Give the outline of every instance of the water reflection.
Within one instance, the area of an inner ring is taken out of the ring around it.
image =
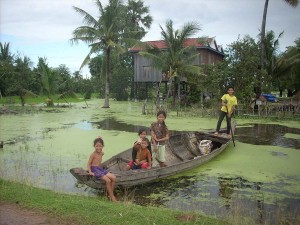
[[[84,130],[92,130],[97,128],[94,128],[92,123],[89,122],[84,120],[85,121],[82,121],[76,124],[74,124],[74,127],[77,128]]]
[[[295,128],[291,128],[284,126],[280,125],[268,124],[247,124],[252,126],[250,127],[238,127],[235,132],[235,136],[238,141],[251,144],[258,145],[271,145],[285,147],[290,147],[300,149],[300,139],[287,138],[283,136],[288,133],[300,135],[300,129]]]
[[[135,125],[129,124],[122,122],[115,120],[117,119],[112,118],[108,118],[98,122],[91,122],[92,126],[102,130],[116,130],[121,131],[132,132],[136,133],[142,128],[148,130],[149,130],[149,127]]]

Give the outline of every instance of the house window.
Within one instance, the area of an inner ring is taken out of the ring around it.
[[[143,67],[143,71],[142,80],[145,81],[149,81],[150,79],[150,67],[149,66],[145,66]]]

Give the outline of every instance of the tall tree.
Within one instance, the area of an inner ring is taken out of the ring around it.
[[[269,91],[273,90],[274,86],[270,84],[274,84],[274,82],[272,82],[274,79],[274,72],[278,58],[280,50],[279,47],[279,40],[281,36],[282,36],[284,32],[281,32],[276,39],[274,31],[268,31],[265,38],[265,52],[266,54],[265,59],[265,63],[266,77],[264,77],[263,81],[267,82],[271,85],[267,86],[267,89],[263,91],[265,91],[269,92]]]
[[[237,97],[243,102],[249,102],[252,96],[253,92],[254,85],[258,75],[257,66],[259,62],[259,46],[254,39],[247,35],[243,39],[239,39],[229,45],[227,49],[225,49],[225,56],[224,61],[217,63],[213,68],[209,68],[207,75],[203,80],[205,86],[216,95],[220,96],[226,91],[226,87],[230,85],[234,86],[236,91]],[[262,87],[265,87],[268,83],[262,80]],[[266,77],[264,73],[262,77]]]
[[[3,43],[5,44],[0,43],[0,60],[3,61],[8,61],[12,62],[13,58],[13,56],[10,52],[10,43]]]
[[[284,32],[281,32],[276,39],[274,31],[268,31],[265,38],[265,42],[266,50],[265,48],[266,58],[266,67],[268,74],[272,75],[272,70],[273,70],[276,59],[279,54],[279,40],[282,36]]]
[[[298,38],[295,42],[296,46],[289,46],[285,52],[281,54],[276,62],[274,69],[273,82],[277,87],[280,92],[280,96],[282,96],[283,90],[286,89],[288,90],[288,96],[290,97],[295,94],[300,90],[300,75],[299,77],[300,69],[300,38]]]
[[[111,51],[115,49],[123,53],[125,50],[119,43],[122,36],[121,32],[123,23],[122,22],[122,15],[124,15],[124,6],[120,0],[109,0],[108,5],[104,8],[99,0],[96,0],[96,5],[99,11],[98,10],[99,15],[97,19],[96,19],[91,15],[87,12],[77,7],[73,7],[75,10],[77,12],[84,17],[83,23],[87,25],[76,28],[73,32],[73,38],[71,39],[71,43],[78,43],[78,41],[82,41],[87,43],[90,47],[90,51],[82,63],[81,68],[89,62],[92,54],[97,54],[103,51],[106,59],[106,71],[105,100],[103,108],[109,108],[110,76],[110,59]]]
[[[111,81],[112,85],[112,96],[117,100],[127,100],[129,96],[129,87],[131,86],[133,74],[132,57],[127,54],[124,54],[120,56],[113,54],[112,61],[113,62],[112,69],[112,77]]]
[[[14,65],[14,72],[12,76],[10,77],[9,82],[9,87],[8,89],[10,94],[14,94],[18,95],[21,101],[22,106],[26,105],[25,104],[25,97],[28,96],[35,97],[36,95],[30,89],[33,82],[33,73],[31,69],[32,65],[30,58],[26,56],[22,57],[21,56],[17,56]]]
[[[127,9],[127,13],[126,14],[128,18],[127,20],[128,22],[128,26],[126,26],[127,30],[129,27],[129,32],[124,32],[127,33],[132,34],[132,38],[134,38],[138,40],[142,39],[145,35],[146,34],[146,30],[150,28],[151,25],[153,20],[151,16],[149,14],[149,7],[145,6],[144,5],[143,1],[139,0],[128,0]]]
[[[48,66],[48,63],[46,62],[46,58],[39,58],[39,61],[37,66],[38,70],[38,75],[39,73],[42,89],[43,93],[46,94],[48,98],[46,104],[47,102],[47,106],[54,106],[52,96],[55,92],[58,85],[58,81],[57,76],[58,76],[57,71],[56,71]]]
[[[14,71],[13,64],[14,56],[11,54],[10,49],[10,44],[8,43],[4,43],[4,44],[0,42],[0,98],[2,95],[6,95],[6,91],[8,87],[8,80],[13,74],[13,69]]]
[[[86,25],[76,28],[73,32],[73,38],[71,39],[71,43],[78,43],[78,41],[86,42],[90,47],[90,51],[82,63],[81,68],[88,63],[91,59],[92,54],[98,54],[103,53],[104,55],[103,62],[105,62],[105,82],[105,99],[103,108],[109,108],[110,81],[111,67],[111,57],[112,51],[119,54],[126,52],[126,48],[123,43],[127,41],[133,36],[128,34],[130,31],[128,24],[129,24],[128,19],[129,18],[127,10],[132,9],[130,14],[138,19],[143,19],[144,12],[147,12],[147,8],[143,8],[142,2],[138,1],[137,7],[125,6],[121,0],[109,0],[108,5],[104,8],[100,1],[101,0],[95,0],[99,15],[97,19],[92,16],[87,12],[77,7],[73,7],[80,15],[84,17],[83,23]],[[146,16],[145,22],[141,23],[147,27],[149,24],[149,18]],[[133,32],[136,34],[144,30],[138,29]],[[129,3],[135,6],[131,0],[129,0]],[[140,24],[134,24],[134,26],[140,26]],[[140,34],[138,37],[142,37]]]
[[[72,91],[72,92],[76,90],[73,90],[73,85],[71,77],[71,73],[69,69],[65,64],[61,64],[56,68],[54,68],[55,73],[57,74],[57,78],[59,83],[58,89],[59,93],[63,93]]]
[[[261,35],[260,42],[260,67],[262,70],[265,66],[266,47],[265,38],[266,23],[267,13],[268,8],[269,0],[265,0],[265,3],[264,7],[262,23],[261,28],[260,37]],[[293,7],[295,7],[298,5],[299,1],[300,0],[282,0],[284,1],[288,4]]]

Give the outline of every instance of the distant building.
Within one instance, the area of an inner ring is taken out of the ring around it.
[[[128,50],[133,54],[134,74],[134,78],[135,90],[144,83],[147,91],[148,83],[158,83],[162,82],[166,84],[168,82],[168,78],[164,76],[161,70],[153,67],[150,59],[144,57],[139,54],[138,53],[142,50],[138,47],[134,47]],[[185,40],[184,45],[185,47],[190,46],[196,46],[196,52],[200,53],[193,63],[195,65],[215,64],[217,62],[223,60],[224,56],[223,48],[217,44],[214,37],[212,38],[190,38]],[[160,40],[158,41],[148,41],[147,44],[151,45],[163,51],[167,49],[164,40]],[[187,81],[185,77],[181,81],[183,84]]]

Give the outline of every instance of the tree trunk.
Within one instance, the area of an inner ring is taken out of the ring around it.
[[[257,74],[255,89],[257,90],[261,90],[261,81],[262,75],[261,77],[261,72],[264,68],[265,64],[265,54],[266,56],[265,47],[265,34],[266,20],[268,5],[269,0],[265,0],[264,10],[263,14],[263,18],[261,27],[260,38],[260,63],[258,66],[258,70],[259,70]],[[259,94],[260,94],[259,92],[255,92],[257,96]]]
[[[109,95],[110,89],[109,91],[110,85],[109,87],[110,81],[110,50],[111,50],[109,46],[106,51],[106,75],[105,92],[105,99],[104,104],[102,108],[109,108]]]
[[[173,78],[172,73],[172,69],[170,66],[168,76],[168,82],[171,82],[169,83],[169,87],[165,100],[166,109],[167,109],[167,105],[168,99],[170,95],[172,88],[172,80]],[[175,77],[174,78],[175,80]]]
[[[261,35],[260,51],[261,49],[260,56],[260,69],[262,69],[264,68],[265,60],[265,35],[266,21],[268,6],[269,0],[265,0],[264,10],[263,14],[263,18],[262,23],[260,37]]]
[[[178,83],[177,92],[179,102],[180,102],[181,96],[181,82],[179,77],[178,81],[179,79]]]
[[[174,78],[174,82],[173,97],[173,103],[172,104],[174,108],[176,104],[177,87],[179,86],[177,86],[178,84],[178,78],[176,75]]]
[[[168,82],[169,82],[169,87],[167,91],[166,100],[169,98],[171,91],[172,83],[172,79],[170,78]]]
[[[20,97],[22,107],[26,106],[25,105],[25,97],[22,95],[18,96]]]

